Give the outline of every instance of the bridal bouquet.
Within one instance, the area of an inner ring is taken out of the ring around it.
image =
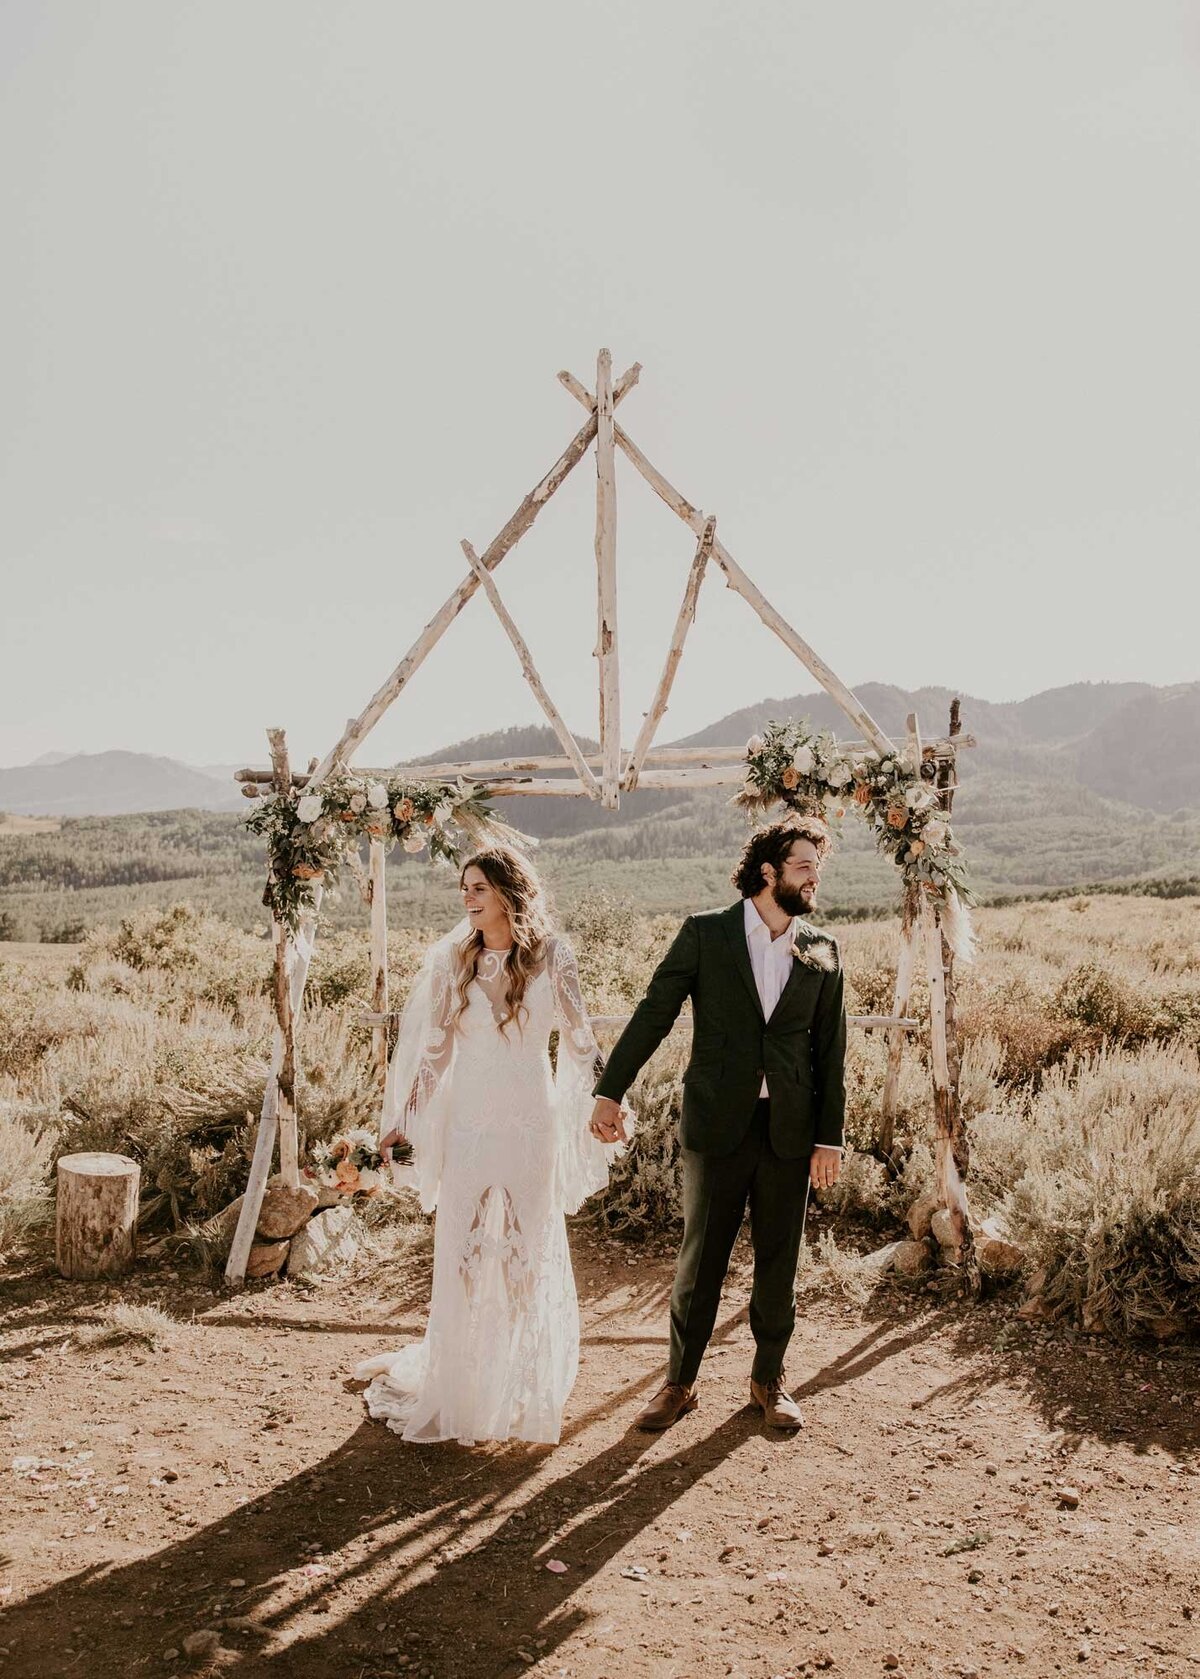
[[[310,1152],[311,1166],[305,1168],[305,1176],[327,1188],[338,1190],[350,1195],[358,1193],[370,1196],[386,1185],[387,1179],[383,1167],[384,1163],[373,1132],[365,1128],[354,1128],[325,1143],[315,1145]]]

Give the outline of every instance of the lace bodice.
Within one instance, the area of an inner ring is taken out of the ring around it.
[[[465,1010],[459,1013],[459,990],[452,956],[434,964],[430,1018],[417,1072],[405,1103],[404,1120],[411,1123],[442,1086],[456,1054],[472,1060],[497,1056],[510,1072],[512,1060],[536,1058],[539,1067],[546,1066],[550,1032],[559,1029],[559,1055],[566,1054],[587,1077],[596,1070],[599,1053],[584,1004],[576,961],[569,943],[557,936],[548,939],[542,961],[529,980],[516,1018],[508,1013],[509,951],[482,950],[476,958],[476,973],[468,986]]]

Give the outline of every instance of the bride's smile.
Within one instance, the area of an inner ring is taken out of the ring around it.
[[[506,949],[512,945],[512,927],[502,899],[480,868],[470,864],[463,873],[461,890],[464,907],[471,926],[481,934],[485,946],[494,949]]]

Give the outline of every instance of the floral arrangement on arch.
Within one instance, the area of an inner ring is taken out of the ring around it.
[[[325,1143],[315,1145],[310,1152],[311,1165],[304,1168],[304,1177],[325,1187],[350,1195],[358,1193],[371,1197],[388,1184],[383,1160],[373,1133],[365,1128],[353,1128]]]
[[[751,814],[767,811],[779,802],[791,809],[828,814],[840,819],[854,805],[874,832],[877,848],[902,870],[905,885],[941,902],[952,923],[960,918],[961,905],[971,903],[965,863],[940,799],[908,749],[885,755],[870,747],[842,748],[830,732],[813,732],[804,721],[772,722],[746,743],[746,783],[733,802]],[[969,928],[963,928],[963,944],[969,946]]]
[[[325,781],[312,792],[294,791],[265,798],[245,820],[247,829],[266,839],[270,870],[263,901],[277,919],[295,931],[303,914],[316,908],[316,887],[334,884],[341,864],[366,838],[378,838],[413,855],[424,853],[452,864],[458,863],[463,843],[474,846],[501,841],[530,843],[494,816],[486,802],[487,788],[466,782],[406,782],[362,777],[346,771]]]

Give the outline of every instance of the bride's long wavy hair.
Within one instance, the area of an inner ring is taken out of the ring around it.
[[[526,858],[509,846],[496,844],[477,851],[462,864],[460,886],[464,883],[467,870],[473,867],[480,870],[505,907],[512,931],[513,943],[504,963],[507,981],[504,1016],[497,1024],[503,1033],[511,1022],[523,1025],[522,1015],[527,1016],[524,999],[528,985],[544,959],[546,942],[552,931],[551,911],[541,882]],[[476,975],[478,958],[484,947],[482,934],[473,927],[458,948],[456,989],[458,1001],[452,1020],[452,1027],[466,1009],[468,988]]]

